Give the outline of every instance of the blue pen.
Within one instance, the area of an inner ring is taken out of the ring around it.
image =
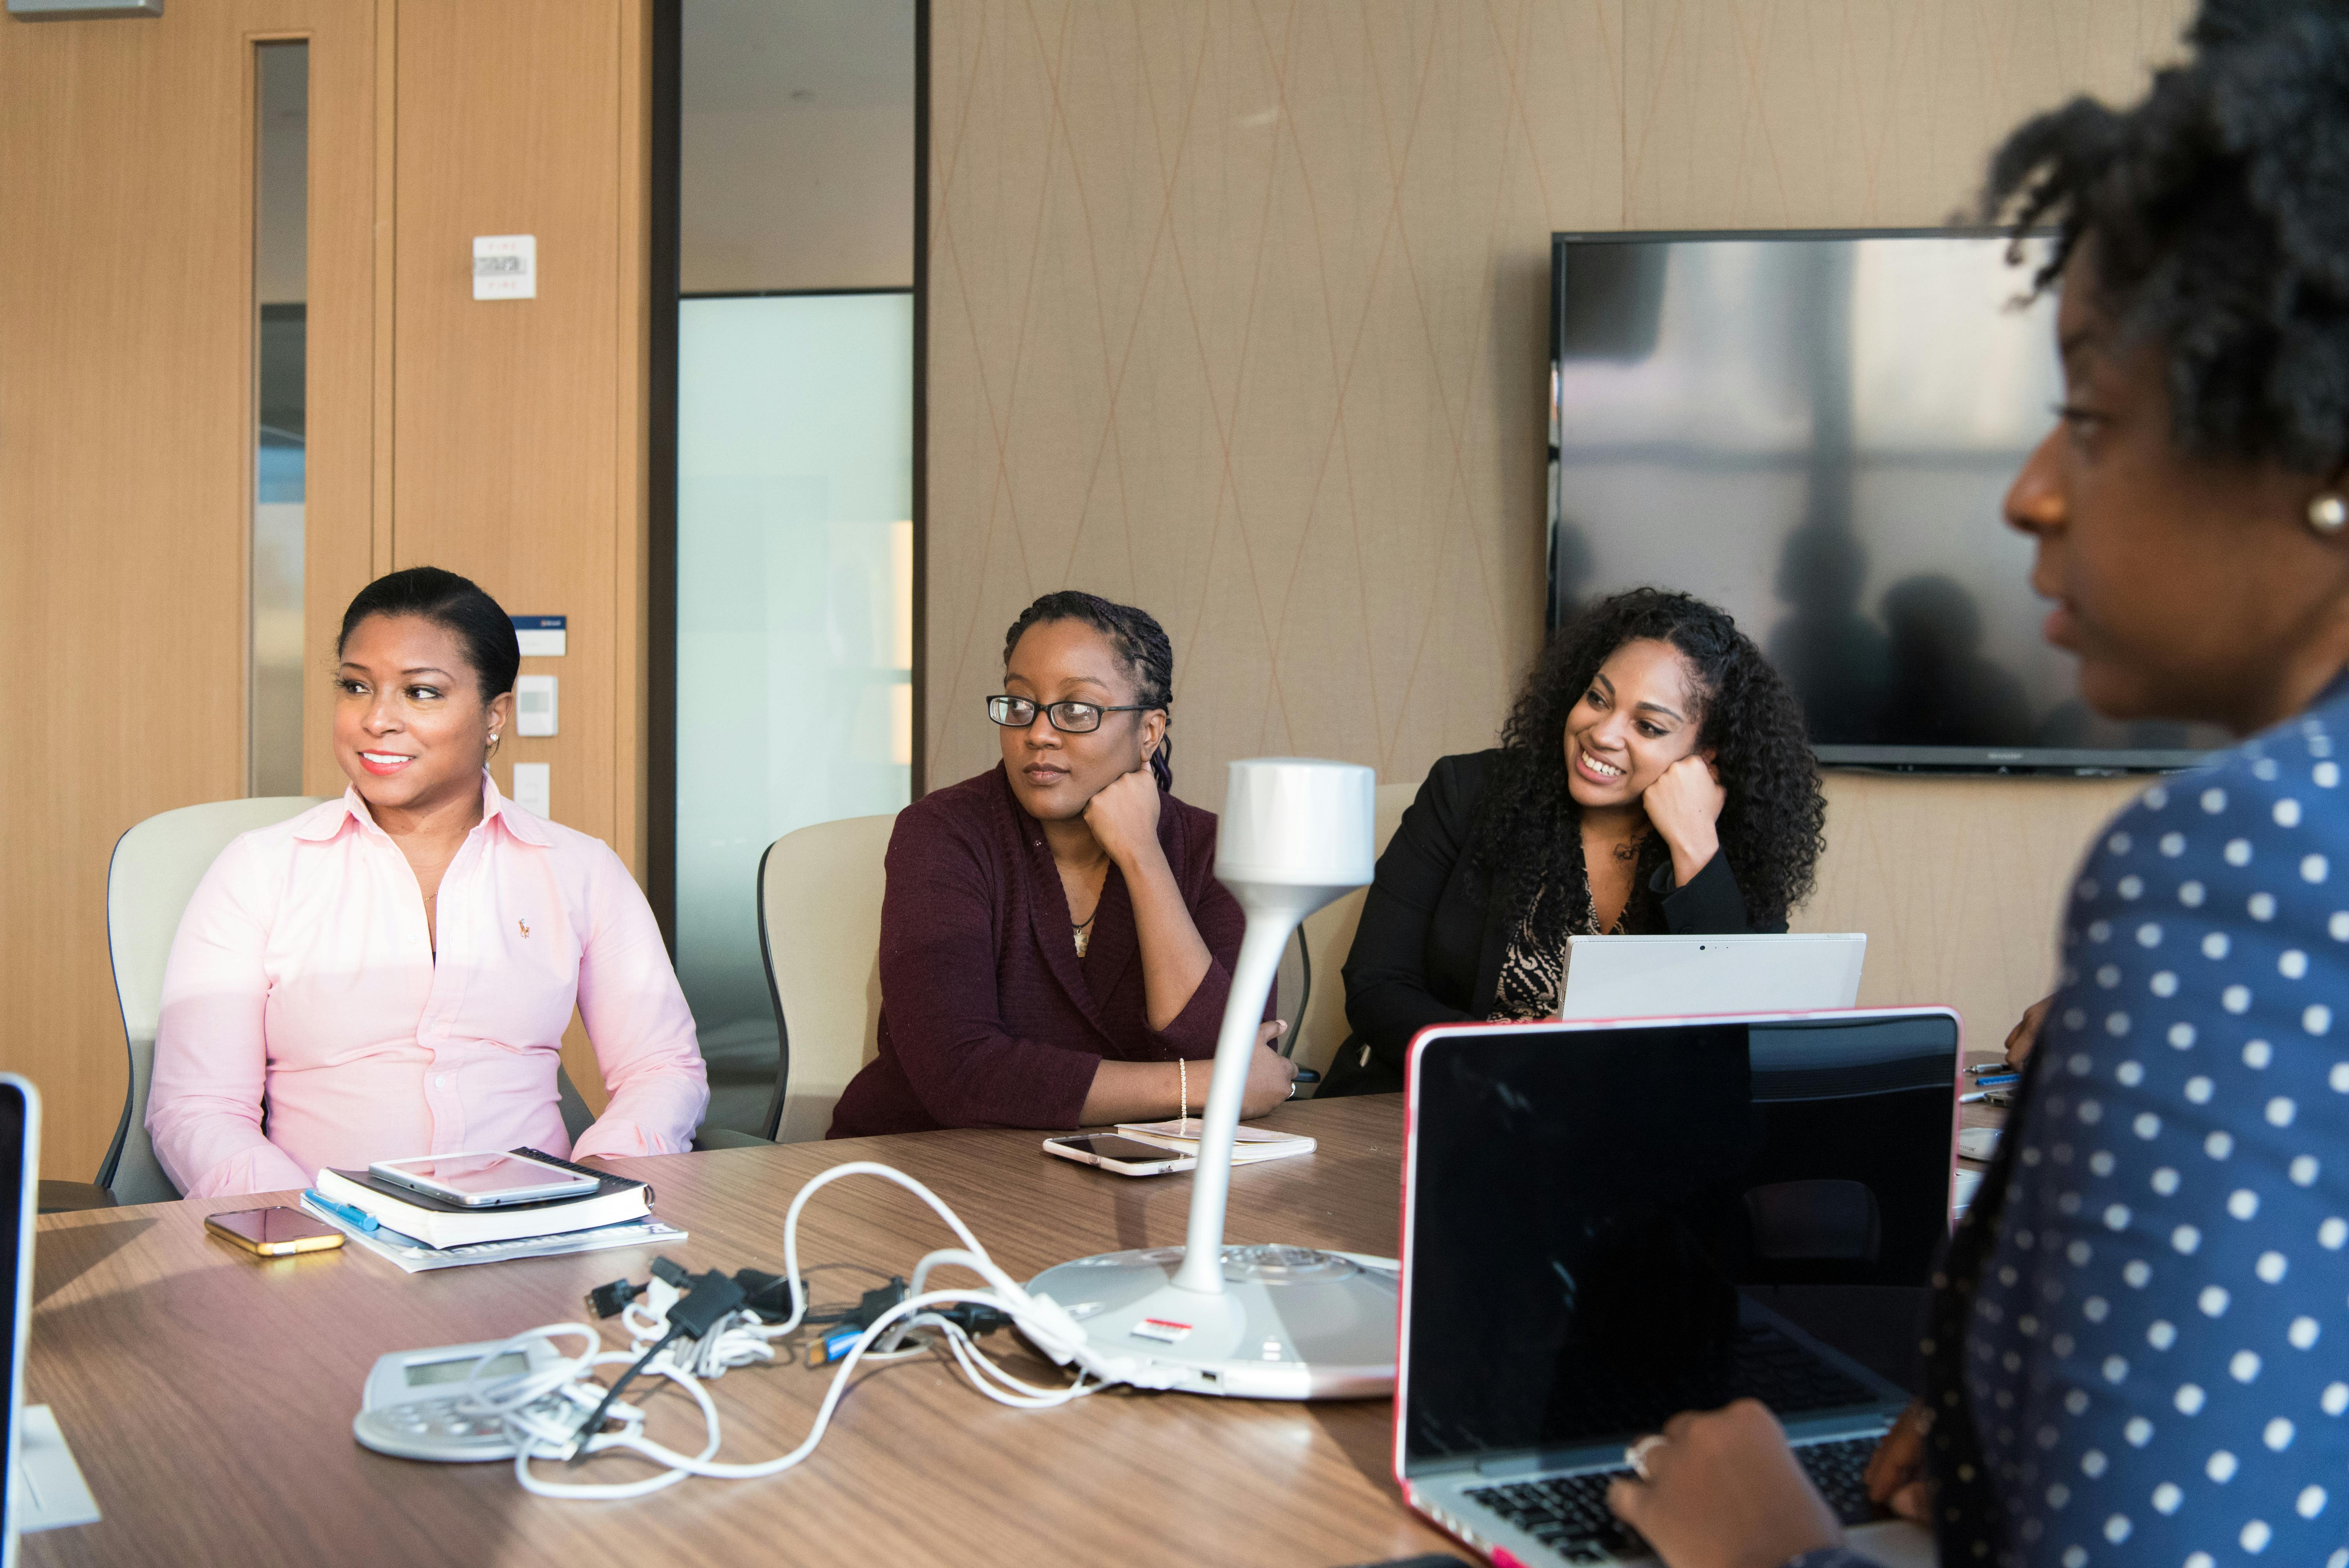
[[[366,1233],[373,1233],[380,1227],[376,1217],[355,1206],[339,1202],[326,1197],[314,1189],[304,1191],[305,1199]]]

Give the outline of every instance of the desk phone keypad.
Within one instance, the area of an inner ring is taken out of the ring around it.
[[[1610,1482],[1631,1472],[1617,1469],[1474,1489],[1466,1493],[1573,1563],[1600,1563],[1651,1555],[1652,1548],[1609,1511],[1605,1497]],[[1870,1437],[1797,1446],[1794,1451],[1805,1470],[1843,1524],[1859,1524],[1877,1516],[1865,1489],[1865,1470],[1878,1440]]]
[[[471,1439],[493,1439],[503,1444],[506,1432],[502,1416],[470,1416],[463,1410],[463,1400],[454,1398],[391,1407],[375,1413],[385,1424],[416,1439],[429,1437],[446,1441]]]
[[[363,1410],[354,1421],[354,1435],[367,1447],[398,1457],[450,1462],[479,1461],[511,1458],[516,1449],[501,1416],[466,1410],[461,1396],[409,1401]],[[532,1414],[556,1415],[568,1408],[560,1396],[551,1396],[527,1408]]]

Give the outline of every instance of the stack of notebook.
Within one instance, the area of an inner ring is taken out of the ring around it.
[[[440,1250],[532,1237],[554,1236],[644,1219],[649,1215],[653,1191],[647,1183],[557,1159],[533,1150],[521,1149],[512,1152],[597,1178],[597,1191],[573,1197],[487,1208],[471,1207],[385,1181],[367,1171],[328,1169],[317,1172],[316,1191],[324,1198],[373,1218],[380,1226]]]

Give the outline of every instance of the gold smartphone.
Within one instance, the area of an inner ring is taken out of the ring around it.
[[[206,1217],[206,1229],[240,1247],[262,1256],[280,1256],[341,1247],[346,1238],[342,1232],[291,1207],[273,1207],[220,1212]]]

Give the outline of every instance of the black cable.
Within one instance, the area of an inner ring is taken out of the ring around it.
[[[713,1270],[697,1278],[663,1257],[655,1259],[653,1272],[672,1283],[686,1282],[688,1287],[667,1312],[668,1331],[617,1379],[578,1431],[578,1442],[567,1462],[576,1464],[587,1455],[589,1439],[600,1430],[607,1411],[628,1384],[665,1348],[678,1338],[700,1339],[745,1304],[746,1291],[735,1281]]]
[[[1295,938],[1301,966],[1301,984],[1295,1021],[1285,1038],[1282,1055],[1292,1058],[1301,1036],[1312,986],[1312,968],[1309,945],[1304,937],[1303,928],[1300,923]]]
[[[575,1465],[589,1455],[589,1439],[601,1429],[607,1412],[620,1394],[654,1357],[686,1332],[681,1326],[673,1326],[666,1336],[650,1348],[616,1381],[588,1418],[577,1429],[577,1443],[566,1463]]]

